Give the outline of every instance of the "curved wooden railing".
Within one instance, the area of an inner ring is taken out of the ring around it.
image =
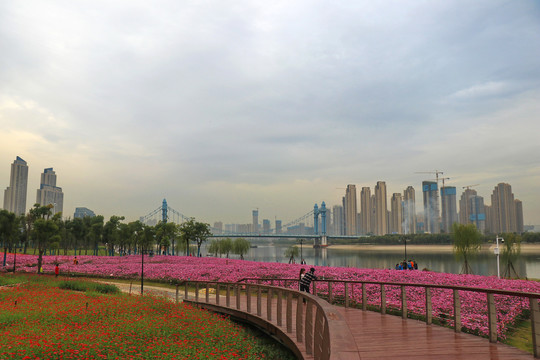
[[[400,287],[401,315],[405,319],[410,315],[407,308],[407,288],[423,288],[425,296],[425,310],[424,315],[426,324],[433,324],[432,289],[452,290],[453,299],[453,314],[447,314],[449,318],[453,320],[453,327],[457,333],[462,330],[462,319],[460,295],[460,291],[486,294],[486,309],[489,341],[494,343],[498,342],[497,321],[497,312],[495,299],[496,295],[517,297],[527,299],[529,307],[532,326],[532,335],[533,353],[536,358],[540,358],[540,309],[538,303],[540,293],[533,293],[461,286],[417,283],[370,281],[351,281],[328,279],[319,279],[313,282],[313,295],[322,295],[326,297],[331,305],[338,298],[345,307],[349,307],[352,300],[361,305],[362,310],[368,310],[368,303],[366,285],[375,285],[380,287],[380,302],[377,310],[383,314],[387,312],[386,287],[391,286]],[[238,282],[254,282],[258,284],[268,282],[272,285],[277,284],[285,287],[293,285],[297,287],[298,279],[288,278],[243,278]],[[356,301],[350,294],[354,293],[354,286],[359,286],[361,290],[361,301]],[[318,289],[323,288],[326,284],[326,293],[321,293]]]
[[[257,317],[257,320],[263,320],[267,324],[273,326],[277,325],[276,331],[282,331],[286,337],[293,333],[293,323],[295,327],[295,341],[287,346],[302,346],[292,349],[298,357],[303,358],[302,352],[317,360],[338,359],[347,351],[347,344],[355,344],[351,333],[343,335],[343,328],[349,329],[345,326],[345,319],[340,318],[340,315],[332,311],[333,306],[324,300],[312,295],[292,289],[259,284],[200,281],[184,281],[178,285],[184,287],[184,301],[200,304],[210,304],[218,307],[247,313]],[[357,359],[357,349],[350,353],[351,357],[344,358]],[[332,339],[332,334],[339,334],[340,339]],[[200,296],[199,292],[205,288],[205,297]],[[194,295],[188,292],[194,288]],[[263,302],[267,306],[263,312]],[[244,297],[245,305],[241,304]],[[213,292],[211,300],[210,293]],[[307,301],[305,306],[303,300]],[[252,304],[253,300],[257,304]]]

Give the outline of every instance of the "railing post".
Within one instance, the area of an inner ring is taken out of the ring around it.
[[[291,333],[292,331],[292,293],[291,291],[287,291],[286,311],[286,325],[287,333]]]
[[[323,310],[317,306],[316,311],[315,329],[314,334],[314,358],[318,360],[318,359],[322,359],[324,342],[324,330],[325,322],[323,316]]]
[[[188,287],[188,283],[186,280],[185,285],[184,293],[185,291],[184,298],[184,299],[189,300]]]
[[[234,285],[237,287],[235,288],[236,294],[236,307],[239,311],[241,307],[240,287],[242,286],[239,284]]]
[[[406,288],[403,284],[401,287],[402,307],[402,317],[403,319],[407,319],[407,301]]]
[[[229,309],[230,305],[230,285],[231,284],[227,283],[226,288],[226,305]]]
[[[333,301],[332,286],[332,282],[328,281],[327,284],[328,282],[328,301],[331,305]]]
[[[349,300],[348,291],[349,283],[345,282],[344,283],[344,290],[345,304],[345,308],[348,308],[349,306]]]
[[[431,292],[431,288],[427,287],[425,288],[426,306],[426,323],[427,325],[431,325],[432,323],[432,305]]]
[[[381,284],[381,314],[386,314],[386,295],[385,288],[384,284]]]
[[[367,299],[366,288],[366,284],[364,283],[362,283],[362,310],[365,311],[367,310]]]
[[[296,333],[297,341],[300,343],[304,342],[303,341],[304,322],[303,319],[303,301],[302,303],[303,296],[299,294],[297,298],[296,320]]]
[[[179,301],[179,284],[176,284],[176,297],[175,299],[177,305]]]
[[[313,353],[313,306],[312,302],[308,299],[306,307],[305,336],[305,346],[306,352],[308,355],[312,355]]]
[[[250,313],[251,313],[251,299],[250,288],[249,284],[246,283],[246,296],[247,312]]]
[[[209,284],[210,283],[206,282],[206,295],[205,300],[206,298],[206,303],[209,303]]]
[[[454,304],[454,314],[455,328],[455,332],[461,332],[461,306],[460,302],[459,291],[456,289],[453,290]]]
[[[533,351],[535,358],[540,357],[540,311],[538,303],[538,299],[530,297],[529,300],[531,316],[532,331]]]
[[[281,290],[277,290],[277,297],[276,301],[277,301],[276,307],[277,307],[276,313],[277,319],[277,324],[278,326],[282,326],[282,292]]]
[[[258,286],[257,284],[257,316],[261,316],[262,312],[262,298],[260,282]]]
[[[220,297],[219,290],[220,292],[220,287],[219,283],[216,283],[216,304],[219,305],[220,303]]]
[[[317,281],[313,281],[313,295],[316,295],[317,294],[316,285]]]
[[[489,341],[493,343],[497,343],[497,320],[495,303],[494,299],[494,295],[491,293],[487,293],[488,318],[489,334]]]
[[[267,319],[268,321],[272,321],[272,306],[273,296],[273,292],[272,288],[268,288],[267,297]]]
[[[199,282],[196,282],[195,285],[195,294],[196,302],[199,302]]]

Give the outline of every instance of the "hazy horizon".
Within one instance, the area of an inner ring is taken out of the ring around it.
[[[33,205],[43,169],[53,167],[64,194],[64,214],[71,217],[76,207],[86,207],[103,216],[122,215],[133,221],[159,207],[164,197],[173,209],[206,222],[250,223],[252,210],[259,208],[259,220],[279,218],[285,222],[302,216],[324,200],[329,208],[340,203],[347,184],[374,187],[377,181],[386,181],[389,196],[410,186],[415,187],[417,211],[421,205],[421,182],[435,177],[417,172],[444,171],[447,186],[456,186],[459,198],[463,186],[473,185],[488,205],[495,184],[509,183],[516,198],[522,200],[525,225],[540,225],[540,31],[540,2],[497,0],[435,2],[386,0],[343,3],[319,0],[290,2],[216,1],[84,1],[72,2],[31,0],[0,3],[0,191],[9,186],[10,165],[18,155],[29,163],[27,207]]]

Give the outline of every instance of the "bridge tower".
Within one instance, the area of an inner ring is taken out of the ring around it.
[[[162,221],[163,223],[167,223],[168,215],[168,209],[166,199],[163,199],[162,206]]]
[[[321,214],[321,246],[325,248],[328,244],[327,243],[327,238],[326,219],[326,206],[324,200],[321,205],[321,207],[319,211]]]
[[[314,214],[314,234],[317,235],[318,235],[319,230],[318,227],[318,221],[319,211],[317,203],[316,205],[315,203],[313,212]]]

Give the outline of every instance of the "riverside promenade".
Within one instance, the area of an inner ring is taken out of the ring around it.
[[[251,294],[249,298],[244,294],[238,297],[232,292],[225,295],[223,291],[217,297],[215,291],[206,292],[204,288],[186,291],[149,286],[144,286],[144,292],[167,297],[174,301],[182,301],[204,309],[228,315],[239,320],[253,324],[277,338],[293,351],[298,358],[307,360],[323,358],[345,360],[389,359],[394,360],[405,356],[417,359],[480,359],[534,359],[533,355],[502,343],[494,343],[485,338],[464,333],[436,325],[428,325],[424,322],[376,312],[332,305],[321,299],[315,300],[324,304],[324,311],[330,325],[329,339],[308,338],[306,328],[312,325],[315,329],[318,323],[315,312],[311,313],[298,297],[282,297],[286,303],[281,308],[281,302],[276,301],[276,295]],[[140,284],[134,285],[114,283],[124,291],[140,295]],[[327,356],[316,356],[318,346],[324,355],[325,347],[332,348]],[[308,300],[317,298],[310,295]]]

